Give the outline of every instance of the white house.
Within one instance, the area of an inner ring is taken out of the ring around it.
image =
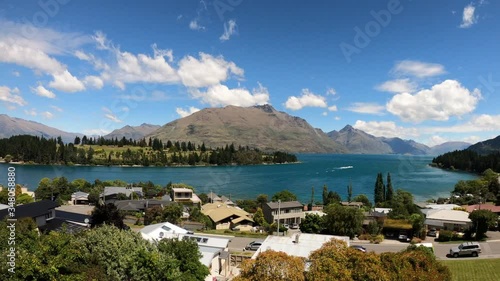
[[[457,231],[463,231],[471,225],[471,221],[469,218],[469,213],[467,212],[456,210],[433,210],[428,212],[426,218],[425,223],[428,228],[432,228],[448,230]]]
[[[164,238],[178,238],[180,234],[186,234],[189,232],[182,228],[168,222],[162,222],[164,223],[159,223],[146,226],[140,230],[140,232],[143,238],[150,241],[156,241],[160,240]]]
[[[347,246],[350,246],[349,237],[345,236],[339,236],[315,234],[303,233],[297,233],[290,237],[284,236],[268,236],[259,249],[253,254],[252,259],[256,259],[259,254],[268,250],[279,251],[292,256],[308,258],[312,252],[322,247],[324,243],[328,242],[332,239],[337,239],[346,242]]]

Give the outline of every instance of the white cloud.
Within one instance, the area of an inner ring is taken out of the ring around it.
[[[474,144],[482,140],[484,138],[482,138],[478,136],[468,136],[464,138],[460,141],[463,141],[469,143]]]
[[[230,20],[226,23],[224,23],[224,33],[218,38],[222,41],[226,41],[230,39],[230,38],[233,34],[237,34],[237,29],[236,31],[237,25],[235,20]]]
[[[110,130],[100,129],[85,129],[87,130],[83,130],[83,134],[89,136],[93,135],[102,136],[109,134],[111,132]]]
[[[477,89],[470,91],[462,86],[457,80],[445,80],[443,83],[434,85],[431,89],[425,89],[418,92],[413,95],[408,93],[397,94],[386,104],[387,111],[401,118],[402,120],[416,123],[428,120],[446,121],[453,116],[459,116],[472,112],[475,108],[477,103],[481,97],[480,91]]]
[[[64,110],[56,106],[52,105],[50,107],[55,110],[59,112],[62,112]]]
[[[203,92],[197,89],[191,88],[189,91],[192,96],[212,106],[221,106],[232,105],[245,107],[250,106],[267,104],[269,101],[269,94],[266,88],[259,84],[259,87],[255,88],[251,92],[244,88],[238,88],[230,89],[225,85],[220,84],[208,87],[207,91]]]
[[[199,24],[197,19],[192,20],[189,24],[189,28],[192,30],[205,30],[205,27]]]
[[[444,66],[440,64],[417,61],[408,60],[404,60],[399,62],[393,67],[392,72],[399,75],[409,75],[421,78],[429,77],[434,76],[441,75],[446,73]]]
[[[235,63],[226,61],[222,56],[216,57],[203,53],[199,53],[200,58],[199,60],[191,56],[184,57],[179,63],[179,67],[178,74],[184,85],[188,87],[206,87],[219,84],[227,79],[232,74],[238,78],[242,78],[244,74],[243,69],[239,68]]]
[[[39,96],[45,97],[48,98],[55,98],[56,96],[52,91],[48,90],[44,87],[41,85],[39,85],[35,88],[31,87],[32,92]]]
[[[346,108],[348,111],[352,111],[353,112],[367,114],[382,115],[385,108],[384,106],[374,103],[369,103],[355,102],[357,103],[353,103],[350,107]]]
[[[331,95],[333,96],[337,94],[335,89],[333,88],[328,88],[326,92],[326,95]]]
[[[430,137],[426,144],[431,147],[434,146],[442,144],[448,141],[449,140],[438,135],[434,135]]]
[[[471,4],[470,4],[466,6],[463,11],[462,22],[460,25],[460,28],[468,28],[477,22],[477,17],[475,17],[475,7]]]
[[[429,131],[438,133],[439,132],[462,133],[482,132],[489,131],[500,131],[500,115],[494,115],[482,114],[477,116],[473,116],[472,118],[465,122],[453,125],[448,126],[436,127],[430,128]]]
[[[20,65],[31,69],[38,73],[47,74],[53,76],[54,81],[52,82],[58,90],[65,91],[65,89],[70,89],[70,91],[81,91],[83,85],[76,77],[72,76],[66,66],[53,57],[53,55],[60,55],[69,52],[85,43],[89,42],[90,37],[72,33],[63,33],[54,31],[50,29],[40,28],[35,27],[28,24],[21,24],[13,23],[8,21],[0,20],[0,62],[10,63]],[[78,82],[82,85],[77,86]]]
[[[406,78],[404,79],[399,79],[387,81],[377,86],[374,88],[380,91],[383,91],[395,93],[411,93],[415,91],[417,87],[416,83],[415,83],[409,80],[411,79]]]
[[[419,131],[415,128],[408,128],[397,126],[394,122],[390,121],[381,121],[383,122],[372,121],[366,122],[361,120],[357,120],[353,126],[354,128],[359,129],[367,133],[375,136],[386,137],[392,137],[409,138],[419,136]]]
[[[89,86],[96,89],[100,89],[104,86],[104,82],[100,77],[89,75],[91,76],[86,76],[83,81],[83,83],[87,86]]]
[[[27,115],[33,116],[37,116],[37,112],[35,108],[31,108],[30,110],[24,110],[24,113]]]
[[[182,108],[176,108],[177,115],[178,113],[180,117],[186,117],[196,112],[200,111],[201,110],[195,107],[192,106],[185,110]]]
[[[122,122],[110,109],[106,107],[102,107],[102,109],[105,113],[104,117],[105,116],[108,119],[116,123],[120,123]]]
[[[323,112],[322,114],[323,116],[327,116],[328,114],[328,112]]]
[[[53,77],[53,81],[49,82],[49,86],[60,91],[67,92],[76,92],[85,90],[85,86],[84,86],[83,82],[82,82],[71,74],[68,70],[63,71],[65,72],[54,74]]]
[[[293,110],[299,110],[305,107],[314,107],[327,108],[328,106],[326,100],[326,98],[320,95],[315,94],[308,89],[302,89],[302,95],[299,97],[294,96],[290,96],[285,103],[285,108]]]
[[[341,120],[342,119],[338,116],[337,116],[333,119],[337,121]]]
[[[27,103],[19,94],[19,90],[18,88],[14,88],[12,89],[8,87],[4,86],[0,86],[0,101],[5,101],[3,102],[11,103],[13,105],[25,106]]]
[[[53,114],[51,112],[45,111],[46,112],[42,112],[41,115],[43,118],[47,119],[51,119],[53,118]]]
[[[20,77],[20,72],[16,71],[13,71],[12,74],[16,77]]]
[[[330,106],[329,105],[328,110],[333,112],[338,110],[336,105],[332,105],[334,106]]]

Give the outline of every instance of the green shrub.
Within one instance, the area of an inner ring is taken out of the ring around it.
[[[370,243],[378,244],[382,242],[384,240],[384,236],[382,235],[372,235],[370,238]]]
[[[437,240],[441,242],[447,242],[452,240],[453,236],[454,235],[452,231],[446,230],[440,230],[438,239]]]

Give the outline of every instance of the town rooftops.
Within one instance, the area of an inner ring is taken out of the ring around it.
[[[103,196],[108,196],[122,193],[123,194],[127,195],[125,196],[129,196],[134,192],[142,196],[142,187],[120,187],[112,186],[108,186],[104,188],[104,192],[101,194],[101,198]]]
[[[46,214],[50,212],[50,210],[54,209],[60,205],[57,202],[49,200],[44,200],[36,202],[15,206],[15,218],[22,218],[29,217],[33,218],[41,216]],[[8,209],[0,210],[0,218],[2,219],[8,215]]]
[[[253,222],[253,219],[250,218],[249,213],[237,207],[232,206],[222,203],[208,203],[202,206],[202,213],[208,216],[216,223],[226,218],[235,216]],[[239,222],[244,220],[240,220]],[[233,222],[236,223],[238,222]]]
[[[88,200],[88,195],[90,194],[85,192],[79,191],[72,193],[71,196],[72,198],[78,200]]]
[[[178,234],[186,234],[189,232],[182,228],[168,222],[159,223],[146,226],[140,230],[140,232],[143,238],[149,240],[159,240],[165,238],[173,238],[178,236]]]
[[[184,192],[193,193],[193,190],[188,188],[172,188],[172,191],[175,192]]]
[[[477,204],[475,205],[464,206],[467,212],[469,212],[469,213],[475,210],[489,210],[492,212],[496,213],[500,213],[500,206],[496,206],[492,204],[480,204],[482,205]]]
[[[455,204],[428,204],[424,207],[429,209],[444,210],[453,210],[455,208],[460,208],[460,206]]]
[[[469,218],[469,213],[467,212],[456,210],[436,210],[432,212],[428,212],[426,219],[427,224],[430,224],[429,220],[433,220],[446,221],[461,223],[468,223],[472,221]]]
[[[338,239],[346,242],[347,246],[349,246],[349,237],[345,236],[322,235],[318,234],[298,233],[290,237],[286,236],[277,236],[269,235],[252,257],[253,260],[262,252],[269,250],[280,251],[292,256],[308,258],[310,253],[322,247],[324,243],[328,242],[332,239]]]
[[[303,208],[303,204],[298,201],[288,201],[284,202],[280,202],[282,203],[276,202],[268,202],[266,203],[271,209],[275,209],[282,208],[280,209],[293,208]]]

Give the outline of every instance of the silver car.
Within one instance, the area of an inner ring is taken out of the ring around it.
[[[461,244],[457,247],[454,247],[450,249],[450,256],[455,257],[455,258],[461,256],[470,256],[477,257],[481,252],[481,248],[479,243],[477,242],[466,242]]]

